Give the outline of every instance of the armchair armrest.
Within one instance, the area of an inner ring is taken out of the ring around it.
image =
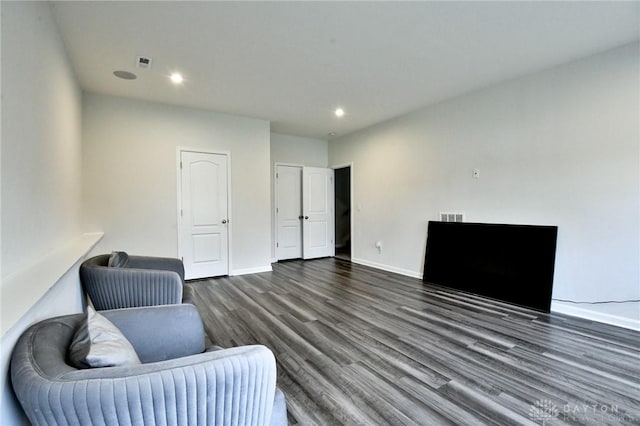
[[[111,321],[125,336],[133,346],[140,359],[143,363],[150,363],[202,353],[205,349],[205,335],[203,325],[196,307],[190,304],[174,304],[135,308],[101,311],[101,314]]]
[[[180,277],[183,282],[184,280],[184,266],[181,260],[176,258],[157,257],[129,255],[127,266],[128,268],[164,270],[176,272]]]

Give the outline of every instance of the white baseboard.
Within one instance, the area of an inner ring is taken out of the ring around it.
[[[236,269],[232,270],[229,275],[234,276],[252,274],[266,272],[271,272],[272,270],[271,264],[268,265],[260,267],[249,268],[239,269]]]
[[[350,262],[354,263],[394,273],[414,278],[422,279],[422,273],[417,272],[405,269],[383,264],[378,263],[366,260],[354,258],[352,257]]]
[[[603,313],[580,307],[567,303],[552,301],[551,311],[581,318],[621,327],[637,331],[640,331],[640,320],[636,320],[629,318]]]

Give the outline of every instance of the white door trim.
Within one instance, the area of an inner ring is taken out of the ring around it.
[[[182,146],[176,147],[176,192],[177,196],[176,200],[177,206],[176,215],[177,227],[177,257],[183,259],[183,251],[181,239],[182,232],[181,209],[182,192],[181,183],[181,156],[182,152],[204,153],[205,154],[225,155],[227,159],[227,195],[228,229],[227,233],[228,243],[228,251],[227,256],[228,262],[227,269],[231,275],[232,255],[232,231],[234,224],[232,216],[231,175],[231,155],[230,151],[224,151],[212,150]]]
[[[335,170],[347,167],[350,167],[350,209],[351,213],[350,217],[351,241],[351,258],[357,258],[355,255],[355,237],[354,218],[355,214],[354,203],[355,196],[354,195],[354,162],[349,163],[341,164],[329,167]],[[334,187],[335,185],[335,176],[334,178]]]

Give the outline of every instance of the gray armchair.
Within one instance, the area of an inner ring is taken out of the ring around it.
[[[164,425],[287,425],[285,397],[276,387],[276,364],[272,353],[268,348],[258,345],[205,351],[203,326],[195,305],[181,304],[105,311],[100,312],[116,325],[134,347],[142,363],[136,366],[77,369],[67,363],[67,351],[76,329],[86,318],[82,313],[48,319],[31,326],[20,338],[13,352],[11,363],[11,379],[15,393],[27,416],[34,425],[82,425],[95,424],[118,425]]]
[[[181,260],[173,258],[138,256],[127,255],[123,252],[114,252],[114,254],[106,254],[93,257],[83,262],[80,268],[80,277],[83,289],[90,298],[96,310],[103,310],[169,304],[192,303],[192,297],[190,288],[184,286],[184,267]],[[114,255],[118,256],[114,263]]]

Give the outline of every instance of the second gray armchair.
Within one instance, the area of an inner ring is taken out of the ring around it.
[[[190,288],[184,286],[184,266],[180,259],[171,258],[129,255],[124,252],[114,252],[110,254],[99,255],[84,261],[80,268],[80,276],[83,289],[90,299],[96,310],[104,310],[159,305],[185,303],[192,303]]]

